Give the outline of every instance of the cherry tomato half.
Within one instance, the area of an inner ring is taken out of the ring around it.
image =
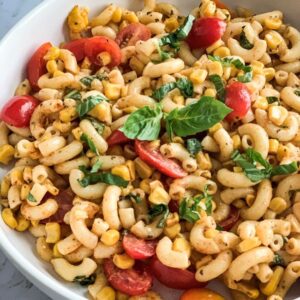
[[[170,177],[175,178],[181,178],[188,175],[175,161],[174,161],[165,157],[157,150],[151,149],[150,147],[150,143],[148,142],[143,142],[136,140],[135,141],[135,150],[140,159],[144,161],[155,168],[162,173]]]
[[[118,66],[121,62],[121,52],[119,47],[117,43],[113,40],[103,36],[97,36],[90,38],[88,38],[84,45],[84,50],[85,54],[90,60],[90,61],[96,65],[101,65],[101,61],[98,59],[98,55],[102,52],[107,52],[110,54],[111,58],[111,63],[107,66],[111,67]]]
[[[124,135],[124,133],[119,130],[114,130],[108,138],[107,140],[107,144],[110,146],[126,143],[130,141],[132,141]]]
[[[104,272],[108,280],[112,287],[119,291],[128,295],[133,296],[142,294],[146,292],[152,287],[153,279],[150,273],[146,268],[145,264],[135,264],[134,268],[124,270],[117,267],[115,265],[111,259],[105,259],[103,264]]]
[[[122,243],[124,249],[127,254],[131,257],[138,260],[142,260],[154,256],[157,243],[157,241],[155,240],[146,240],[140,239],[136,237],[132,234],[128,234],[124,236]]]
[[[180,300],[225,300],[225,298],[219,294],[208,289],[204,288],[197,288],[199,289],[194,288],[196,289],[191,289],[186,291],[181,295]]]
[[[251,104],[251,97],[250,92],[249,90],[245,84],[237,81],[235,81],[227,86],[226,89],[226,93],[225,104],[233,110],[230,114],[226,116],[226,120],[230,122],[238,120],[244,117],[247,113],[250,108]]]
[[[226,28],[226,23],[222,20],[218,18],[212,17],[206,17],[195,20],[191,30],[187,38],[187,42],[191,49],[206,48],[208,47],[220,39],[224,33]]]
[[[6,123],[19,128],[24,127],[28,127],[30,122],[31,117],[33,112],[40,102],[35,98],[31,96],[25,96],[16,96],[10,99],[4,106],[1,112],[0,118]]]
[[[231,209],[228,218],[220,222],[219,224],[225,231],[229,231],[237,222],[239,219],[239,210],[233,206],[231,206]]]
[[[85,56],[85,50],[84,52],[85,46],[84,48],[86,41],[89,39],[87,38],[81,38],[83,39],[79,39],[71,41],[63,45],[62,49],[66,49],[70,51],[75,55],[77,62],[79,62],[83,60]]]
[[[151,38],[151,32],[149,28],[144,25],[140,23],[133,23],[120,30],[115,40],[118,45],[122,48],[126,47],[127,46],[135,45],[137,41],[141,41],[139,40],[145,41]]]
[[[162,264],[155,255],[151,260],[150,265],[150,269],[152,273],[161,283],[170,288],[177,289],[189,289],[197,287],[202,287],[206,285],[206,283],[201,283],[196,281],[194,273],[188,270],[177,269],[175,268],[171,268]]]
[[[48,42],[41,45],[34,53],[30,59],[27,65],[27,77],[33,90],[36,91],[39,89],[38,84],[38,80],[43,74],[47,73],[46,66],[46,62],[44,59],[44,57],[49,49],[52,45]]]

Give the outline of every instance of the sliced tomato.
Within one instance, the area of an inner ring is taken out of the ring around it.
[[[233,206],[231,206],[230,212],[228,218],[220,222],[219,224],[225,231],[229,231],[237,222],[239,219],[239,210]]]
[[[8,124],[19,128],[23,127],[28,127],[29,125],[32,114],[35,109],[39,104],[39,101],[35,98],[31,96],[16,96],[12,98],[6,103],[2,109],[0,117],[4,122]]]
[[[56,213],[50,217],[41,221],[41,223],[45,224],[49,222],[56,222],[61,224],[64,223],[64,217],[66,213],[72,209],[73,205],[73,200],[75,196],[75,195],[70,188],[65,190],[60,191],[58,195],[56,196],[52,196],[51,194],[47,193],[43,200],[44,201],[45,201],[50,198],[54,198],[57,202],[59,207]]]
[[[144,25],[140,23],[133,23],[120,30],[115,40],[118,45],[122,48],[126,47],[127,46],[135,45],[139,40],[145,41],[151,38],[151,32],[149,28]]]
[[[124,135],[124,133],[119,130],[116,130],[111,133],[112,134],[108,137],[107,142],[109,146],[111,146],[126,143],[130,141],[132,141]]]
[[[177,269],[175,268],[171,268],[162,264],[155,255],[151,260],[150,265],[150,269],[152,273],[161,283],[170,288],[177,289],[189,289],[197,287],[203,287],[207,284],[198,282],[195,278],[195,273],[188,270]]]
[[[105,259],[103,264],[104,272],[107,278],[112,287],[121,292],[131,296],[140,295],[146,292],[151,288],[153,283],[153,279],[151,274],[148,270],[144,264],[135,264],[134,268],[124,270],[117,267],[115,265],[111,259]]]
[[[230,122],[238,120],[242,118],[246,115],[249,110],[251,106],[251,95],[249,90],[245,84],[241,82],[235,81],[227,86],[226,89],[226,93],[225,104],[233,110],[230,114],[226,116],[226,120]]]
[[[137,154],[140,158],[141,159],[162,173],[170,177],[175,178],[181,178],[188,175],[187,174],[175,161],[174,161],[165,157],[158,151],[154,149],[151,149],[150,144],[149,142],[144,142],[136,140],[135,141],[135,150]]]
[[[222,20],[218,18],[214,17],[203,17],[205,18],[200,18],[194,21],[192,28],[187,38],[187,41],[191,49],[207,48],[208,47],[220,39],[223,35],[226,29],[226,23]]]
[[[146,259],[151,257],[155,254],[155,250],[157,245],[157,241],[155,240],[146,240],[140,239],[135,236],[132,234],[128,234],[124,236],[122,243],[124,249],[127,254],[131,257],[135,259],[140,260]]]
[[[66,49],[70,51],[75,55],[76,59],[78,62],[82,61],[85,57],[85,44],[88,39],[89,38],[81,38],[83,39],[79,39],[71,41],[63,45],[62,49]]]
[[[185,291],[182,295],[181,294],[180,300],[225,300],[225,298],[219,294],[209,289],[205,288],[196,288]]]
[[[107,52],[109,53],[111,58],[111,63],[107,66],[112,67],[118,66],[121,62],[121,52],[119,47],[117,43],[113,40],[109,38],[102,36],[97,36],[87,39],[87,40],[84,45],[84,50],[85,54],[90,60],[90,61],[96,65],[101,65],[101,61],[98,59],[98,55],[102,52]]]
[[[50,48],[52,47],[51,43],[48,42],[43,44],[34,52],[27,65],[27,77],[33,90],[36,91],[39,89],[38,84],[38,80],[41,76],[47,72],[46,67],[46,62],[44,59],[44,57],[49,49]]]

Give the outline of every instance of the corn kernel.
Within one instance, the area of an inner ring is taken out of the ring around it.
[[[240,136],[236,134],[237,135],[234,135],[231,137],[233,142],[233,145],[234,149],[239,149],[239,148],[241,145],[241,140]]]
[[[124,20],[120,23],[119,28],[119,30],[121,30],[128,26],[129,22],[125,20]]]
[[[54,60],[49,60],[46,65],[46,68],[48,72],[52,74],[58,70],[56,61]]]
[[[208,229],[204,232],[204,236],[207,238],[211,239],[215,237],[219,232],[220,231],[211,228],[209,229]]]
[[[153,173],[154,170],[152,168],[139,158],[137,158],[134,160],[136,172],[138,173],[139,177],[143,178],[141,179],[146,179],[150,177]]]
[[[156,205],[161,204],[168,204],[170,200],[170,197],[168,192],[166,192],[164,188],[157,186],[159,187],[154,188],[150,195],[149,196],[149,201],[154,204]]]
[[[237,245],[236,249],[241,253],[242,253],[257,247],[260,245],[261,245],[261,241],[256,237],[252,237],[254,238],[249,238],[244,240]]]
[[[252,70],[254,75],[255,74],[262,74],[263,72],[264,64],[262,62],[256,61],[252,61],[251,64]]]
[[[223,43],[222,39],[217,40],[214,44],[213,42],[213,44],[206,48],[206,51],[207,53],[211,53],[215,50],[224,45],[224,41]]]
[[[264,109],[262,110],[267,110],[269,105],[267,100],[266,97],[258,96],[257,100],[254,102],[253,107],[255,108]]]
[[[117,100],[121,95],[121,85],[117,84],[115,84],[107,82],[103,82],[104,89],[104,93],[106,97],[110,100]]]
[[[10,179],[6,176],[2,179],[1,184],[1,197],[3,198],[7,198],[9,189],[11,185],[11,183]]]
[[[150,194],[151,189],[150,188],[150,179],[146,178],[147,179],[144,179],[141,181],[139,186],[145,193]]]
[[[130,257],[125,253],[126,254],[115,254],[113,257],[113,262],[118,268],[123,269],[128,269],[132,268],[135,262],[135,260],[134,259]]]
[[[18,225],[17,226],[15,229],[20,232],[24,232],[25,231],[29,228],[30,224],[30,221],[26,219],[25,218],[25,217],[20,214],[19,214],[17,218]]]
[[[141,75],[143,73],[144,65],[140,60],[135,57],[132,57],[130,60],[129,65],[131,69],[135,71],[138,75]]]
[[[268,116],[269,118],[272,122],[273,123],[278,126],[281,126],[284,122],[288,116],[288,112],[287,109],[281,106],[273,106],[273,105],[269,107],[268,112]]]
[[[174,251],[183,252],[189,253],[188,254],[190,257],[191,253],[191,247],[189,243],[185,238],[179,237],[174,240],[172,248]]]
[[[217,8],[215,2],[211,1],[206,1],[208,2],[203,3],[201,7],[200,8],[200,16],[205,17],[210,17],[214,16],[215,13]]]
[[[13,169],[10,174],[11,182],[12,186],[13,185],[21,186],[23,183],[23,174],[21,170],[17,169]]]
[[[113,174],[121,177],[125,180],[130,181],[131,177],[130,178],[130,173],[128,167],[125,165],[119,165],[117,166],[116,166],[111,169],[111,173]]]
[[[181,226],[178,222],[177,224],[173,224],[175,225],[169,227],[165,227],[163,231],[165,235],[172,239],[173,239],[179,234],[181,229]]]
[[[101,237],[101,241],[107,246],[112,246],[116,244],[119,240],[120,239],[120,235],[119,231],[112,229],[109,230],[103,233]]]
[[[174,212],[176,213],[170,213],[166,221],[166,226],[169,227],[170,227],[178,223],[179,221],[179,217],[178,213]]]
[[[72,133],[75,139],[79,141],[82,134],[83,133],[80,127],[76,127],[78,128],[74,128],[72,131]]]
[[[246,202],[248,206],[252,206],[253,202],[254,202],[255,196],[251,194],[248,194],[245,199]]]
[[[206,70],[202,69],[197,69],[195,70],[190,74],[189,79],[195,84],[202,84],[205,80],[207,76],[208,72]]]
[[[56,243],[60,240],[61,236],[61,229],[59,223],[54,222],[50,222],[45,225],[46,235],[46,242],[49,243]]]
[[[31,183],[32,181],[32,167],[28,167],[28,166],[24,168],[23,174],[23,178],[26,183]]]
[[[15,151],[14,147],[8,144],[6,144],[0,147],[0,163],[5,164],[5,165],[9,164],[14,157]]]
[[[272,49],[273,50],[278,50],[279,47],[282,42],[282,39],[278,36],[276,32],[270,32],[265,35],[265,39],[267,43],[268,48]]]
[[[218,123],[216,124],[210,128],[209,129],[209,133],[212,134],[219,130],[219,129],[223,128],[222,124],[220,123]]]
[[[288,148],[285,146],[281,144],[280,144],[278,148],[277,155],[278,162],[279,161],[283,160],[283,158],[287,157],[289,154],[289,148]]]
[[[44,59],[48,61],[49,60],[55,60],[59,58],[60,54],[60,49],[57,47],[51,47],[48,51],[44,57]]]
[[[240,167],[235,167],[237,166],[233,167],[233,171],[236,173],[242,173],[243,171],[244,170]]]
[[[2,214],[2,218],[5,224],[11,228],[14,229],[16,228],[18,224],[16,218],[14,216],[13,211],[9,208],[4,208],[2,211],[1,216]]]
[[[110,286],[105,286],[98,292],[96,296],[96,300],[115,300],[116,298],[116,293],[113,288],[109,287]]]
[[[123,8],[117,7],[114,12],[112,16],[112,21],[115,23],[119,23],[122,19],[123,12],[122,9]]]
[[[211,75],[217,75],[222,76],[223,74],[223,68],[221,63],[217,61],[214,61],[207,64],[208,74]]]
[[[68,26],[71,32],[75,33],[79,33],[85,29],[88,25],[89,21],[88,20],[88,9],[84,7],[85,8],[81,8],[77,5],[73,7],[73,8],[68,15],[67,20]]]
[[[209,156],[206,152],[205,155],[203,152],[199,152],[196,156],[197,161],[199,165],[200,169],[205,170],[210,170],[212,168],[212,164]]]
[[[283,212],[287,207],[287,203],[286,202],[283,198],[279,197],[276,197],[272,199],[269,206],[270,209],[279,214]]]
[[[179,27],[179,23],[176,15],[174,15],[169,18],[167,18],[164,22],[166,31],[168,32],[172,32],[173,31]]]
[[[263,294],[269,296],[275,293],[275,292],[282,277],[284,272],[284,268],[280,266],[276,266],[274,269],[273,274],[270,280],[266,283],[261,283],[260,285],[260,289]]]
[[[263,68],[263,73],[265,77],[267,82],[271,81],[274,77],[276,72],[274,68],[265,68],[264,70]]]
[[[276,154],[278,150],[279,146],[279,141],[276,139],[269,139],[269,153],[272,154]]]
[[[125,165],[126,165],[129,171],[130,175],[130,180],[134,181],[136,178],[135,169],[135,165],[133,161],[131,160],[127,160],[129,161],[126,161]]]
[[[265,19],[264,18],[264,23],[265,27],[269,29],[276,30],[280,28],[282,24],[282,20],[278,18],[274,18],[270,17]]]
[[[97,57],[97,58],[101,63],[102,66],[105,66],[110,64],[111,62],[111,56],[109,52],[105,51],[101,52],[100,52]]]
[[[26,184],[22,184],[21,188],[20,195],[21,200],[26,200],[31,189],[30,185]]]
[[[181,95],[175,95],[173,98],[173,102],[179,105],[184,105],[185,101],[184,97]]]
[[[58,247],[58,243],[55,243],[52,250],[53,252],[53,257],[56,258],[61,258],[64,256],[59,252]]]
[[[77,118],[78,115],[77,114],[76,107],[67,107],[65,108],[59,112],[59,119],[63,122],[68,123],[66,122],[70,122]]]
[[[222,58],[228,56],[230,56],[231,52],[230,54],[230,49],[228,47],[222,46],[214,50],[213,54],[214,56],[218,56]]]
[[[124,20],[129,22],[130,23],[138,23],[139,21],[138,17],[136,16],[135,12],[126,10],[123,13],[123,18]]]

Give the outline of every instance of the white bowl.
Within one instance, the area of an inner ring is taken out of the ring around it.
[[[0,44],[0,64],[2,72],[0,79],[1,94],[0,97],[0,107],[12,96],[17,85],[23,79],[25,66],[28,59],[35,49],[41,44],[48,41],[57,44],[64,40],[64,25],[66,17],[71,8],[76,4],[83,5],[90,7],[92,13],[98,12],[107,4],[113,2],[123,7],[127,7],[133,9],[140,9],[142,6],[142,0],[70,0],[66,1],[58,0],[49,0],[42,3],[19,22],[5,37]],[[66,283],[56,276],[49,264],[44,263],[36,256],[33,238],[27,234],[23,234],[10,230],[0,218],[0,245],[2,249],[11,262],[31,281],[40,289],[55,300],[86,300],[86,288],[82,288],[78,285]],[[282,10],[285,14],[287,21],[300,29],[299,8],[300,5],[298,0],[290,0],[286,1],[276,0],[225,0],[226,3],[250,8],[258,12],[268,11],[276,9]],[[188,0],[164,0],[164,2],[170,2],[176,4],[185,15],[194,7],[198,5],[198,1]],[[178,299],[178,293],[165,288],[156,283],[156,289],[160,291],[166,300],[173,300]],[[300,299],[300,288],[295,285],[286,299]],[[218,283],[213,282],[209,285],[215,289],[220,291],[229,298],[228,292]],[[2,177],[6,170],[2,168],[0,174]]]

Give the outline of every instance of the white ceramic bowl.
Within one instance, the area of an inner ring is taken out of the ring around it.
[[[23,77],[27,60],[36,48],[41,44],[48,41],[57,44],[64,40],[64,25],[66,17],[71,8],[76,4],[83,5],[90,7],[92,13],[98,12],[107,4],[113,2],[122,6],[134,9],[140,9],[142,6],[142,0],[66,0],[46,0],[20,21],[5,37],[0,44],[0,64],[2,72],[0,79],[1,94],[0,95],[0,106],[2,106],[13,94],[16,87]],[[86,289],[74,284],[69,284],[59,279],[53,271],[50,265],[42,262],[36,255],[34,248],[34,240],[28,235],[19,233],[11,230],[5,225],[1,218],[0,223],[0,245],[5,254],[16,267],[31,281],[39,288],[55,300],[83,300],[87,299],[85,295]],[[288,0],[284,1],[278,0],[225,0],[225,2],[233,6],[236,4],[243,7],[247,7],[259,12],[268,11],[276,9],[282,10],[285,14],[287,21],[300,29],[300,23],[299,12],[300,4],[298,0]],[[164,0],[164,2],[170,2],[176,4],[185,15],[194,7],[198,5],[198,1],[190,0]],[[178,299],[179,294],[163,287],[156,283],[155,288],[160,291],[166,300],[173,300]],[[300,287],[295,285],[286,299],[300,299]],[[213,282],[209,285],[215,289],[220,291],[230,299],[226,290],[218,283]],[[6,170],[2,169],[0,174],[2,177]]]

